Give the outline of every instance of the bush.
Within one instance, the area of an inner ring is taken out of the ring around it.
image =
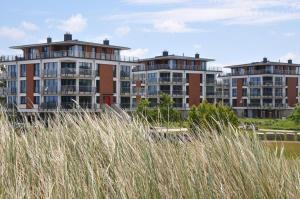
[[[300,105],[297,105],[291,114],[288,119],[292,120],[294,122],[297,124],[299,124],[300,122]]]
[[[220,125],[225,126],[231,125],[235,127],[237,127],[239,123],[236,115],[230,108],[220,104],[215,105],[206,102],[202,103],[197,107],[195,106],[194,105],[191,109],[189,113],[189,121],[190,127],[195,128],[199,127],[204,128],[211,128],[218,129]],[[220,131],[223,129],[219,129]]]
[[[180,120],[181,116],[179,111],[174,109],[173,106],[174,103],[172,99],[169,95],[163,94],[162,94],[160,98],[160,102],[157,107],[150,108],[150,104],[149,100],[145,99],[142,99],[139,103],[137,109],[137,114],[138,116],[146,119],[150,122],[166,122],[170,121],[171,122],[175,122]]]

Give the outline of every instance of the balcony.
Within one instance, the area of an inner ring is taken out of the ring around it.
[[[95,87],[89,86],[80,86],[79,84],[79,93],[81,94],[85,93],[86,94],[90,94],[95,93],[96,89]]]
[[[175,108],[183,108],[183,104],[181,103],[174,103],[173,106]]]
[[[76,94],[77,93],[76,89],[76,85],[62,85],[61,88],[61,94],[66,94],[67,95],[72,94]]]
[[[171,91],[169,90],[160,90],[159,94],[160,93],[161,94],[165,94],[170,95],[171,93]]]
[[[159,92],[158,91],[154,91],[150,90],[150,92],[148,89],[147,95],[150,96],[158,96],[159,94]]]
[[[184,78],[180,77],[173,77],[172,81],[175,85],[177,83],[180,84],[185,83]]]
[[[273,86],[273,81],[263,81],[263,86]]]
[[[171,81],[170,77],[160,77],[159,80],[160,83],[165,84],[163,83],[167,84],[171,83]]]
[[[91,59],[102,60],[113,61],[128,62],[132,63],[132,62],[136,63],[140,61],[138,58],[132,57],[121,56],[116,54],[95,53],[94,52],[74,51],[70,50],[65,50],[61,51],[53,51],[45,53],[31,54],[27,55],[29,56],[24,57],[24,55],[0,56],[0,62],[13,62],[17,61],[34,60],[45,59],[58,58],[62,58],[67,57],[74,58]]]
[[[212,92],[207,92],[206,94],[206,98],[215,98],[216,97],[216,93]]]
[[[61,71],[61,76],[64,77],[75,77],[76,75],[76,68],[62,68]]]
[[[133,89],[133,95],[141,95],[142,96],[146,94],[144,87],[143,89],[139,88],[140,89],[134,88]]]
[[[124,95],[128,95],[126,96],[130,95],[130,87],[128,87],[122,88],[121,86],[120,93],[120,94],[124,96]]]
[[[218,72],[222,72],[222,68],[218,67],[203,67],[200,65],[181,65],[171,66],[167,64],[159,64],[155,65],[148,65],[144,67],[135,67],[133,70],[133,72],[143,71],[158,70],[180,70],[197,71],[205,71]]]
[[[216,85],[216,83],[215,79],[207,79],[206,82],[207,87],[208,86],[212,86]]]
[[[80,68],[79,71],[79,76],[82,77],[94,77],[95,75],[94,71],[91,69],[84,69]]]
[[[39,108],[42,110],[54,110],[58,109],[58,103],[56,102],[44,102],[46,103],[42,103]]]
[[[173,90],[173,96],[181,96],[185,95],[185,92],[182,90]]]
[[[120,79],[123,80],[128,80],[129,82],[130,78],[130,73],[122,71],[120,73]]]
[[[74,102],[61,102],[61,109],[69,110],[70,109],[77,109],[77,104]]]
[[[267,70],[257,70],[253,71],[239,71],[230,73],[225,76],[238,76],[255,75],[270,74],[287,75],[300,75],[300,73],[295,70],[271,70],[273,71]]]

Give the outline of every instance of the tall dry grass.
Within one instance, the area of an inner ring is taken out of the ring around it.
[[[152,141],[149,137],[149,127],[136,120],[129,122],[111,114],[103,114],[101,117],[87,114],[80,115],[59,114],[49,123],[47,129],[43,123],[36,122],[31,124],[27,122],[23,131],[16,131],[7,119],[6,115],[2,113],[0,119],[0,198],[300,198],[300,173],[298,160],[287,160],[283,156],[277,157],[271,152],[266,150],[259,141],[253,140],[229,127],[224,129],[224,133],[220,135],[213,130],[202,131],[200,137],[189,142]]]

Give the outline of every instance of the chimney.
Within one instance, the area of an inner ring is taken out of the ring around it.
[[[195,56],[196,59],[200,59],[200,54],[198,53],[196,53]]]
[[[67,32],[67,33],[64,34],[64,41],[72,41],[72,34],[71,34]]]
[[[103,42],[104,45],[110,45],[110,41],[107,39],[106,38]]]
[[[292,59],[289,59],[288,62],[288,64],[293,64],[293,63]]]
[[[51,37],[47,37],[47,43],[52,43],[52,38]]]
[[[268,61],[268,60],[265,56],[263,59],[263,63],[267,63]]]
[[[162,55],[164,56],[168,56],[168,51],[165,50],[165,52],[164,50]]]

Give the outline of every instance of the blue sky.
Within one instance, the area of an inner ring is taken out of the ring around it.
[[[285,61],[290,58],[296,62],[300,63],[300,0],[168,0],[117,0],[111,1],[81,0],[1,0],[0,25],[0,54],[10,55],[17,53],[7,47],[11,46],[29,43],[33,43],[45,41],[47,36],[51,36],[56,41],[63,39],[63,34],[67,31],[71,32],[76,39],[100,42],[105,38],[109,38],[112,44],[130,46],[132,50],[123,54],[141,57],[149,57],[161,54],[162,50],[168,50],[172,54],[183,54],[192,56],[198,51],[201,57],[215,58],[216,62],[211,64],[216,66],[256,61],[260,60],[265,56],[272,60],[277,60]]]

